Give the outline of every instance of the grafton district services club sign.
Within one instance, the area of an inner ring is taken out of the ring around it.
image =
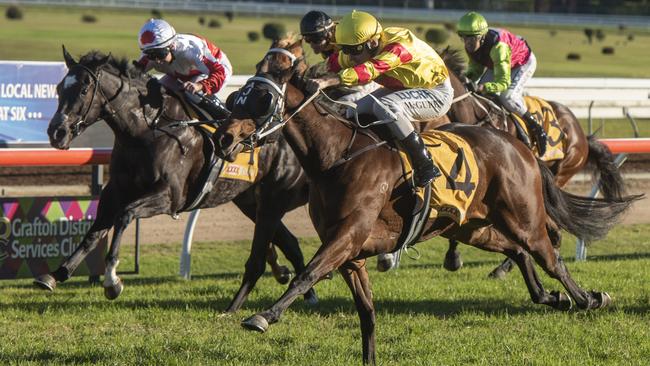
[[[0,198],[0,279],[27,278],[55,270],[64,259],[73,253],[94,221],[97,209],[98,200],[92,197],[20,197],[18,198]],[[107,239],[105,237],[88,256],[74,275],[97,275],[104,273],[104,254],[106,250]]]

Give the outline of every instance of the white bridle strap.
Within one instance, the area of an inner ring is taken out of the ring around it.
[[[280,95],[284,95],[284,93],[282,89],[274,82],[266,78],[262,77],[255,76],[251,78],[250,77],[249,81],[256,81],[264,83],[273,87]]]
[[[274,53],[280,53],[285,55],[291,60],[292,64],[292,65],[296,62],[297,58],[294,54],[287,50],[282,48],[270,48],[267,52],[267,54]]]

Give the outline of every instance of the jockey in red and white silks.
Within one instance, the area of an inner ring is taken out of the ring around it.
[[[138,39],[142,54],[136,64],[146,71],[153,69],[165,74],[159,81],[167,88],[174,91],[186,90],[191,93],[201,92],[207,96],[214,95],[226,85],[231,77],[233,72],[232,66],[226,54],[218,47],[203,37],[189,34],[177,34],[174,28],[165,21],[158,19],[151,19],[141,28]],[[216,100],[216,96],[211,99]]]

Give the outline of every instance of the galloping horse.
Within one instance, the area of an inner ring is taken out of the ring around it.
[[[562,159],[548,161],[547,165],[555,176],[555,183],[560,187],[564,187],[572,177],[587,165],[591,169],[594,181],[598,181],[600,190],[606,200],[616,200],[622,197],[624,190],[624,182],[611,153],[606,146],[601,143],[593,136],[585,136],[578,120],[568,108],[560,103],[548,101],[557,117],[557,124],[562,132],[561,139],[564,155]],[[488,99],[479,97],[469,91],[460,79],[466,67],[465,62],[459,50],[448,48],[440,53],[448,68],[451,82],[454,89],[454,98],[459,100],[452,104],[448,115],[453,122],[483,125],[489,127],[504,130],[514,136],[517,134],[512,115],[508,115],[494,103]],[[459,269],[462,265],[456,241],[450,240],[449,248],[445,257],[444,267],[452,272]],[[500,278],[513,268],[514,263],[508,257],[501,265],[491,272],[490,277]]]
[[[240,103],[236,103],[231,116],[217,131],[221,155],[230,160],[247,145],[257,142],[268,130],[283,127],[284,134],[310,179],[310,214],[322,244],[303,272],[292,280],[288,289],[271,307],[244,320],[241,324],[248,329],[265,332],[271,323],[276,322],[298,295],[305,292],[332,270],[338,269],[352,292],[360,319],[364,362],[375,364],[375,315],[369,278],[365,265],[365,258],[399,249],[396,245],[411,217],[416,200],[402,169],[402,163],[398,154],[387,146],[376,147],[376,140],[370,135],[357,132],[354,126],[325,113],[305,96],[301,74],[306,68],[301,42],[276,41],[259,66],[257,75],[244,86]],[[626,197],[616,202],[579,197],[562,191],[554,185],[552,173],[537,159],[527,147],[512,136],[496,130],[458,124],[449,124],[441,128],[468,142],[478,164],[479,177],[474,196],[467,211],[468,222],[460,226],[447,218],[429,219],[425,224],[420,241],[439,234],[486,250],[502,253],[515,260],[526,280],[532,301],[565,310],[571,307],[571,297],[582,310],[607,306],[611,300],[606,293],[585,291],[574,282],[554,245],[561,228],[589,240],[601,238],[637,197]],[[545,291],[536,272],[532,258],[552,277],[561,282],[569,294]]]
[[[176,98],[163,93],[157,80],[131,66],[126,60],[118,61],[97,52],[88,53],[76,62],[64,48],[64,58],[69,71],[57,88],[59,99],[58,109],[50,122],[48,133],[52,147],[66,150],[74,138],[99,119],[103,119],[115,133],[115,140],[110,165],[110,179],[101,192],[96,220],[72,255],[64,261],[56,271],[36,278],[35,284],[44,289],[53,290],[57,283],[68,279],[84,258],[113,227],[114,233],[106,260],[107,266],[103,285],[106,298],[115,299],[124,287],[116,272],[121,236],[129,223],[134,219],[164,214],[175,215],[189,207],[202,190],[205,179],[205,167],[210,161],[206,153],[211,138],[192,127],[171,127],[177,122],[191,119],[180,101]],[[239,309],[264,269],[265,256],[271,240],[283,251],[299,274],[304,268],[304,259],[297,240],[281,222],[283,215],[290,210],[306,203],[308,187],[306,177],[295,156],[284,139],[280,139],[261,149],[259,156],[259,173],[255,183],[238,180],[219,178],[197,208],[214,207],[232,200],[250,219],[256,222],[253,242],[242,285],[226,311],[235,311]],[[310,303],[318,302],[315,291],[309,290],[304,297]]]

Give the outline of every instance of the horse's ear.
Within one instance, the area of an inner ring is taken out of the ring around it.
[[[109,53],[109,54],[100,60],[99,61],[99,67],[106,65],[109,61],[111,57],[111,53]]]
[[[297,41],[290,45],[288,49],[293,53],[295,54],[294,50],[298,49],[302,47],[302,39],[298,39]]]
[[[77,64],[77,63],[66,49],[64,45],[62,45],[63,54],[66,65],[69,68]]]

